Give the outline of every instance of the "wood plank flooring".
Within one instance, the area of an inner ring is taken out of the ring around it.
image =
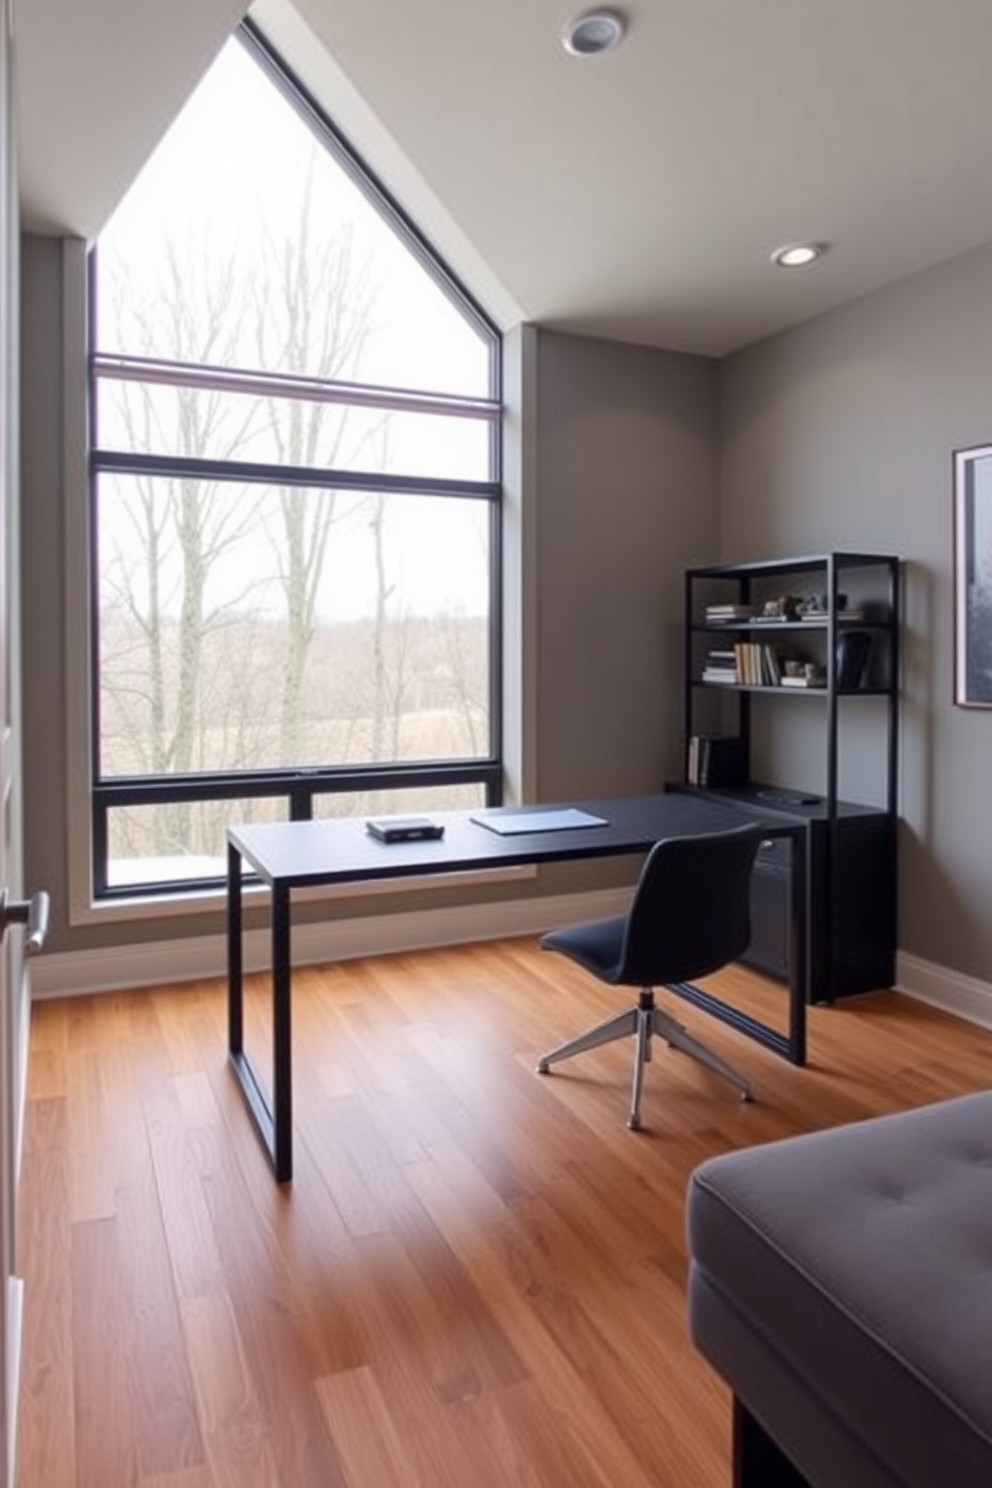
[[[633,1046],[619,1043],[535,1075],[537,1054],[618,1008],[620,997],[526,939],[303,969],[294,975],[295,1182],[276,1186],[226,1062],[224,985],[218,982],[44,1002],[34,1008],[18,1241],[27,1297],[19,1433],[19,1488],[727,1488],[729,1477],[728,1393],[687,1341],[684,1319],[683,1199],[688,1172],[707,1154],[987,1087],[992,1066],[992,1035],[888,992],[810,1011],[810,1064],[801,1071],[681,1003],[677,1016],[756,1081],[758,1101],[743,1105],[729,1084],[662,1044],[647,1074],[641,1134],[625,1129]],[[737,967],[710,984],[758,1014],[785,1022],[783,989]],[[249,982],[247,1043],[267,1068],[267,982]]]

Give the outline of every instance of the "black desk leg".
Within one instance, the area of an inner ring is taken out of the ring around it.
[[[688,982],[668,984],[667,989],[797,1065],[806,1063],[806,1007],[809,983],[807,960],[807,887],[808,883],[807,836],[805,828],[789,828],[777,835],[788,835],[793,845],[791,936],[788,1030],[786,1034],[741,1010],[712,993]]]
[[[243,951],[242,928],[242,855],[233,845],[228,844],[227,906],[228,1011],[229,1054],[233,1057],[243,1052]]]
[[[808,951],[809,919],[809,856],[810,832],[801,828],[792,835],[792,863],[791,946],[789,985],[789,1058],[795,1065],[805,1065],[807,1056],[806,1041],[807,1006],[809,997],[809,964]]]
[[[228,907],[228,1027],[229,1059],[248,1108],[273,1167],[278,1183],[292,1179],[292,1094],[290,992],[290,920],[288,888],[273,888],[272,896],[273,1095],[271,1099],[244,1046],[242,860],[239,851],[229,844],[227,889]]]
[[[285,1182],[292,1178],[292,1060],[291,1037],[290,942],[290,894],[287,887],[275,886],[272,896],[273,1034],[274,1129],[274,1165],[277,1182]]]

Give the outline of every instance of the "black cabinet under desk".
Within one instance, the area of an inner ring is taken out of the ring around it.
[[[668,789],[693,792],[737,806],[744,814],[779,815],[789,823],[804,826],[808,869],[806,932],[808,949],[809,1001],[820,1003],[890,987],[895,979],[896,917],[895,866],[895,821],[886,811],[838,801],[832,818],[823,797],[755,783],[737,787],[696,788],[674,783]],[[752,884],[752,941],[743,960],[761,972],[784,981],[789,978],[792,954],[791,907],[793,838],[767,838],[759,851]]]

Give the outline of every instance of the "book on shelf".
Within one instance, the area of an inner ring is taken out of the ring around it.
[[[782,673],[782,667],[778,649],[772,645],[764,644],[761,648],[761,664],[764,682],[768,685],[774,686],[780,684]]]
[[[737,620],[752,620],[756,612],[755,607],[750,604],[711,604],[706,606],[704,611],[706,623],[720,623]]]
[[[698,785],[699,763],[699,735],[693,734],[688,738],[686,765],[686,781],[692,785]]]
[[[745,752],[743,739],[735,736],[694,734],[689,738],[687,764],[687,780],[689,784],[701,787],[730,786],[743,784],[745,780]]]
[[[823,689],[826,684],[825,676],[820,675],[811,678],[804,675],[796,676],[782,675],[780,686],[792,688]]]
[[[750,686],[777,686],[782,677],[782,662],[779,648],[766,643],[748,642],[739,642],[735,648],[735,657],[737,677],[738,682]]]
[[[738,680],[735,652],[734,648],[720,649],[715,648],[708,651],[702,670],[702,680],[706,682],[725,683],[734,683]]]

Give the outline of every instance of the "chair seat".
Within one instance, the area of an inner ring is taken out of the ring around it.
[[[622,954],[627,918],[625,914],[550,931],[542,937],[540,943],[542,949],[554,950],[566,955],[604,982],[616,984],[622,968]]]

